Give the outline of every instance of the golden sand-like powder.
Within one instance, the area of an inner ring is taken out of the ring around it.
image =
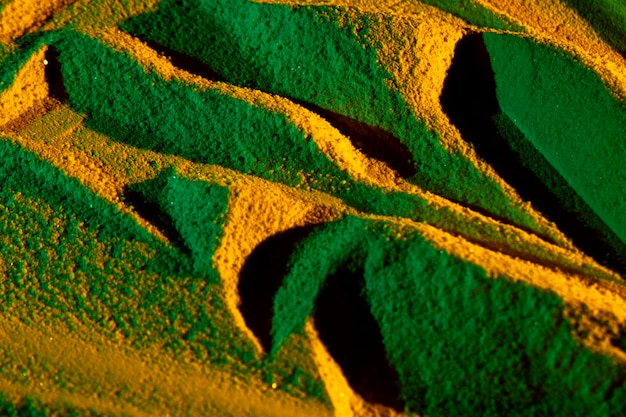
[[[159,348],[145,348],[140,353],[121,343],[108,339],[79,323],[73,323],[71,330],[61,325],[48,325],[37,319],[37,329],[5,315],[0,320],[0,336],[4,341],[2,349],[6,362],[0,381],[0,388],[7,397],[17,402],[27,396],[36,395],[43,402],[49,404],[66,404],[104,414],[144,417],[158,415],[165,416],[164,410],[174,410],[185,415],[247,415],[251,413],[260,416],[331,416],[333,412],[321,404],[298,400],[279,390],[274,391],[260,381],[240,382],[230,375],[197,364],[181,362],[163,354]],[[25,373],[23,366],[5,366],[12,363],[25,365],[38,370],[36,374]]]
[[[49,88],[46,78],[45,71],[46,63],[45,59],[47,48],[44,46],[34,53],[31,57],[16,74],[13,82],[9,88],[3,91],[0,96],[0,129],[5,125],[18,118],[43,102],[49,96]]]
[[[530,35],[539,41],[554,45],[576,55],[588,66],[596,71],[611,88],[620,99],[626,100],[626,60],[603,40],[592,27],[573,10],[560,1],[556,0],[475,0],[476,2],[497,13],[505,14],[514,22],[525,27]]]
[[[263,108],[284,115],[300,130],[315,141],[319,148],[331,159],[355,178],[368,184],[386,187],[394,185],[397,176],[395,172],[383,163],[365,156],[353,146],[349,139],[343,135],[320,116],[285,98],[255,90],[224,83],[211,81],[177,68],[165,57],[160,55],[137,38],[115,29],[110,29],[101,33],[101,37],[110,45],[129,54],[147,70],[154,71],[166,80],[176,79],[205,90],[215,90],[246,102],[254,106]]]
[[[333,161],[356,179],[368,184],[392,191],[401,191],[425,199],[439,209],[448,209],[469,219],[491,225],[496,230],[502,230],[520,240],[527,241],[528,234],[515,227],[487,217],[468,208],[426,191],[399,178],[394,171],[381,162],[366,157],[355,148],[348,139],[318,115],[284,98],[251,89],[233,86],[222,82],[213,82],[179,69],[172,65],[168,60],[139,40],[118,30],[109,30],[101,34],[105,41],[118,50],[128,53],[147,70],[155,71],[166,80],[176,79],[202,89],[213,89],[245,101],[253,105],[263,107],[284,115],[317,144],[320,149]],[[545,222],[551,233],[561,238],[567,248],[572,249],[567,239],[550,224]]]
[[[275,234],[297,227],[329,221],[338,216],[338,212],[327,207],[302,198],[278,187],[260,186],[256,188],[253,184],[237,183],[229,187],[230,195],[228,207],[227,220],[219,247],[214,255],[215,266],[222,280],[227,305],[235,320],[236,325],[253,341],[259,352],[263,349],[256,337],[248,328],[239,310],[240,299],[238,290],[239,276],[246,259],[259,244]]]
[[[364,399],[352,390],[346,378],[343,374],[341,368],[332,357],[323,343],[320,339],[312,320],[310,318],[305,324],[305,332],[311,342],[311,346],[315,361],[325,385],[327,391],[333,405],[335,417],[398,417],[406,415],[399,413],[388,407],[379,404],[377,405],[367,403]],[[418,415],[411,414],[413,417]]]
[[[18,37],[35,30],[44,23],[47,18],[57,11],[72,3],[75,0],[12,0],[4,7],[0,13],[0,43],[8,44]]]

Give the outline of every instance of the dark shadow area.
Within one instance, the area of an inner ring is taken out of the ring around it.
[[[226,80],[222,77],[208,65],[200,60],[148,39],[140,37],[141,41],[147,44],[151,48],[163,56],[167,57],[174,66],[178,68],[211,81],[224,81]]]
[[[240,273],[238,288],[241,302],[239,309],[249,329],[256,335],[266,352],[271,350],[272,339],[271,334],[274,297],[282,283],[283,279],[288,272],[288,264],[296,244],[306,238],[314,229],[316,225],[309,225],[291,229],[272,236],[257,246],[247,259]]]
[[[399,139],[383,129],[370,125],[318,106],[314,104],[291,98],[290,100],[311,111],[321,116],[350,140],[355,148],[362,152],[367,157],[383,162],[396,171],[402,177],[406,179],[416,174],[416,170],[412,154],[406,146]]]
[[[400,399],[400,385],[396,371],[389,365],[379,326],[372,315],[367,301],[361,292],[364,287],[364,279],[362,271],[352,271],[344,267],[328,278],[317,300],[314,322],[321,340],[340,367],[353,390],[369,403],[380,404],[402,412],[404,405]]]
[[[615,347],[625,352],[626,352],[626,328],[621,328],[618,333],[615,337],[611,339],[611,344]]]
[[[155,227],[171,242],[180,250],[184,253],[191,254],[186,245],[184,240],[179,231],[174,227],[174,223],[172,219],[167,213],[163,212],[158,203],[150,198],[146,195],[145,189],[151,185],[152,180],[144,183],[127,185],[123,190],[122,197],[127,205],[132,206],[137,213],[144,219]]]
[[[440,98],[443,109],[451,121],[459,130],[466,141],[473,145],[477,154],[492,166],[503,179],[514,188],[524,200],[529,201],[573,241],[575,245],[604,265],[624,275],[626,267],[616,256],[622,246],[616,237],[608,236],[611,232],[557,172],[519,131],[512,132],[511,137],[502,136],[502,124],[510,130],[518,129],[502,112],[497,101],[495,79],[488,52],[481,34],[470,34],[462,39],[457,45],[454,58]],[[517,150],[512,147],[513,136],[521,136],[517,139]],[[602,225],[602,232],[598,232],[596,227],[589,227],[590,219],[595,226]],[[536,165],[534,170],[529,168],[528,163]],[[550,177],[550,184],[546,183],[546,177]],[[495,120],[503,121],[499,126]],[[521,156],[520,149],[526,154]],[[541,178],[536,172],[542,172]]]
[[[49,87],[49,96],[61,102],[65,102],[69,97],[64,84],[62,75],[61,66],[59,59],[59,54],[57,50],[50,46],[45,53],[44,59],[48,62],[44,70],[45,78]]]

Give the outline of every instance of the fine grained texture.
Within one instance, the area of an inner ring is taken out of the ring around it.
[[[429,0],[410,2],[355,0],[105,0],[45,1],[26,10],[19,0],[0,2],[0,335],[0,412],[7,415],[416,416],[620,416],[626,414],[626,225],[621,214],[626,208],[626,123],[623,7],[615,1],[532,1],[532,9],[518,0]]]

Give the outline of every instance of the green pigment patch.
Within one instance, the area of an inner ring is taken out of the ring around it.
[[[419,198],[396,192],[387,192],[356,182],[319,151],[314,142],[307,138],[282,115],[274,113],[212,90],[200,92],[189,86],[175,82],[166,82],[155,74],[148,74],[135,62],[125,55],[119,54],[90,38],[71,33],[57,43],[70,105],[78,111],[89,114],[86,124],[91,128],[104,133],[116,140],[144,149],[179,155],[199,163],[218,164],[292,186],[317,189],[342,198],[348,204],[361,211],[392,216],[400,216],[422,221],[429,221],[442,228],[464,231],[475,238],[500,235],[497,230],[487,227],[483,230],[465,226],[464,219],[447,210],[439,210]],[[443,172],[445,167],[436,168]]]
[[[480,268],[435,249],[416,233],[393,230],[384,224],[349,217],[320,228],[301,243],[291,259],[291,268],[275,297],[274,349],[279,350],[281,341],[291,332],[300,331],[307,316],[316,314],[319,294],[324,291],[328,278],[339,270],[353,272],[332,279],[350,279],[361,275],[363,283],[362,296],[369,305],[383,339],[389,363],[393,366],[400,382],[402,398],[409,409],[422,415],[440,416],[457,415],[501,415],[502,410],[513,416],[540,415],[615,416],[626,411],[625,390],[626,370],[606,357],[592,352],[573,337],[572,326],[563,316],[564,304],[556,295],[504,278],[492,279]]]
[[[556,220],[561,221],[567,219],[568,223],[563,230],[573,241],[602,264],[617,271],[626,271],[626,258],[620,254],[626,254],[626,244],[616,235],[572,188],[562,176],[532,144],[505,114],[501,113],[494,116],[494,121],[501,136],[511,147],[524,167],[534,174],[557,198],[561,217]]]
[[[134,186],[145,191],[146,199],[155,198],[161,211],[167,215],[187,246],[187,251],[169,247],[154,238],[130,218],[102,199],[86,190],[80,183],[6,139],[0,142],[0,176],[4,182],[0,194],[0,262],[6,275],[0,286],[0,309],[6,314],[19,317],[27,323],[36,316],[71,323],[76,317],[109,337],[123,338],[137,348],[159,345],[176,355],[191,351],[201,361],[228,368],[237,375],[268,373],[285,381],[283,389],[290,389],[294,395],[321,395],[319,380],[307,373],[291,379],[294,364],[286,360],[273,362],[256,360],[252,345],[236,330],[224,304],[218,276],[211,263],[221,231],[228,198],[227,189],[218,186],[186,180],[167,170],[151,183]]]
[[[530,228],[536,227],[534,220],[520,209],[513,206],[502,190],[462,156],[445,150],[437,133],[429,130],[410,110],[402,97],[387,86],[392,77],[378,65],[374,45],[360,45],[370,27],[368,18],[364,17],[357,23],[340,28],[335,18],[338,11],[330,8],[292,8],[282,5],[260,4],[243,0],[203,2],[190,0],[168,0],[160,4],[158,11],[134,18],[122,24],[122,28],[141,38],[200,60],[227,82],[281,95],[315,111],[319,109],[342,116],[360,124],[381,129],[394,137],[408,149],[413,159],[415,172],[410,181],[452,200],[472,206]],[[324,115],[330,121],[333,116]]]
[[[525,136],[561,174],[568,183],[613,231],[622,241],[626,243],[626,218],[622,215],[626,209],[626,171],[624,167],[626,152],[624,137],[626,130],[626,113],[622,104],[617,101],[595,73],[585,67],[570,56],[529,40],[506,35],[485,34],[484,38],[490,55],[496,81],[498,100],[503,111],[515,124]]]
[[[509,31],[523,32],[524,28],[516,24],[505,16],[496,14],[480,5],[474,0],[421,0],[425,3],[436,7],[444,11],[454,15],[464,20],[473,25],[486,28]]]
[[[165,170],[156,180],[130,187],[142,191],[143,203],[155,203],[166,217],[162,220],[164,224],[170,224],[180,235],[186,247],[190,251],[193,261],[193,271],[196,275],[208,278],[213,282],[219,282],[219,277],[212,264],[213,255],[217,247],[222,234],[222,227],[228,200],[228,188],[209,184],[199,181],[192,181],[179,177],[175,170]],[[149,209],[156,208],[152,205]]]

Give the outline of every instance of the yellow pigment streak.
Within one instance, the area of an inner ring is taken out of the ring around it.
[[[46,99],[49,94],[49,90],[45,75],[45,65],[44,61],[47,47],[43,47],[36,51],[16,74],[13,82],[9,88],[3,92],[0,98],[0,127],[8,124],[28,112]]]
[[[177,79],[199,88],[217,90],[236,98],[243,100],[253,105],[265,107],[285,115],[298,127],[314,139],[321,149],[342,168],[349,172],[353,177],[366,183],[390,190],[402,191],[423,198],[439,209],[447,208],[465,217],[470,221],[488,225],[494,230],[500,230],[504,240],[520,242],[557,253],[577,265],[594,265],[597,269],[606,270],[575,249],[556,251],[554,247],[512,225],[505,224],[478,213],[468,208],[426,191],[397,177],[395,172],[382,163],[368,159],[355,149],[347,138],[341,134],[321,117],[284,98],[254,90],[238,87],[220,82],[213,82],[174,67],[168,60],[136,38],[116,30],[109,30],[101,33],[107,43],[121,52],[128,53],[145,68],[156,72],[167,80]]]
[[[323,343],[320,339],[316,329],[310,317],[305,324],[305,332],[311,343],[314,359],[318,369],[334,408],[335,413],[335,417],[397,417],[403,416],[406,414],[398,413],[386,406],[370,404],[365,401],[356,393],[351,388],[340,367],[332,357]]]
[[[269,186],[256,187],[249,183],[237,183],[229,187],[230,194],[227,219],[220,245],[214,256],[215,266],[221,277],[224,287],[226,303],[234,318],[237,325],[255,344],[259,351],[263,351],[261,345],[247,326],[239,310],[240,299],[238,290],[239,274],[247,257],[251,254],[255,247],[273,235],[300,226],[325,222],[338,217],[338,212],[299,197],[296,193]]]
[[[23,35],[36,29],[45,22],[45,20],[55,12],[72,3],[74,0],[13,0],[4,7],[0,13],[0,42],[6,44]]]
[[[405,228],[418,230],[433,246],[459,258],[483,268],[491,278],[509,277],[515,281],[522,281],[534,287],[555,293],[570,307],[575,307],[583,304],[587,306],[592,316],[604,317],[607,312],[613,314],[618,324],[622,327],[626,322],[626,288],[620,284],[602,280],[591,279],[583,275],[572,274],[548,268],[542,265],[517,258],[474,244],[458,236],[452,235],[442,230],[424,223],[419,223],[404,219],[384,219],[390,223],[394,223],[400,227],[400,231]],[[626,356],[611,345],[610,340],[584,340],[591,348],[621,360],[626,360]]]
[[[17,404],[25,397],[36,399],[47,405],[67,404],[106,415],[149,416],[168,416],[171,411],[185,415],[251,415],[269,417],[279,415],[299,417],[310,416],[332,416],[331,410],[319,402],[299,400],[284,392],[263,389],[266,385],[254,378],[245,383],[228,374],[204,365],[177,360],[163,354],[159,347],[138,350],[122,343],[115,342],[78,322],[72,323],[72,331],[65,325],[33,318],[37,329],[7,315],[0,318],[0,336],[3,340],[3,362],[11,364],[28,364],[36,369],[36,378],[22,376],[21,366],[6,366],[0,378],[0,390]]]
[[[489,164],[480,159],[445,115],[439,101],[457,43],[471,28],[462,20],[442,11],[435,7],[416,2],[406,2],[388,1],[374,4],[366,0],[356,2],[340,0],[330,2],[290,1],[270,1],[263,1],[263,3],[277,3],[294,5],[330,5],[351,7],[342,11],[344,19],[355,18],[360,12],[377,13],[392,17],[390,22],[374,24],[370,28],[371,36],[380,46],[376,48],[380,65],[393,75],[395,82],[390,82],[389,88],[399,91],[415,114],[422,118],[429,128],[438,132],[444,146],[450,151],[457,151],[502,189],[512,202],[534,218],[540,230],[549,235],[566,247],[573,248],[571,241],[551,222],[538,212],[532,208],[531,204],[521,199],[517,191],[502,179]],[[381,170],[380,174],[370,176],[383,188],[390,186],[389,181],[379,181],[386,176]],[[403,191],[424,196],[417,188],[402,184]],[[353,165],[341,164],[343,168],[353,173],[348,167]],[[394,179],[395,184],[404,182]],[[327,151],[320,143],[320,149]]]
[[[474,0],[486,8],[507,16],[514,22],[527,28],[527,32],[534,38],[541,42],[549,43],[572,53],[583,60],[587,66],[593,68],[614,91],[620,99],[626,100],[626,60],[603,40],[587,22],[574,11],[558,0]]]

